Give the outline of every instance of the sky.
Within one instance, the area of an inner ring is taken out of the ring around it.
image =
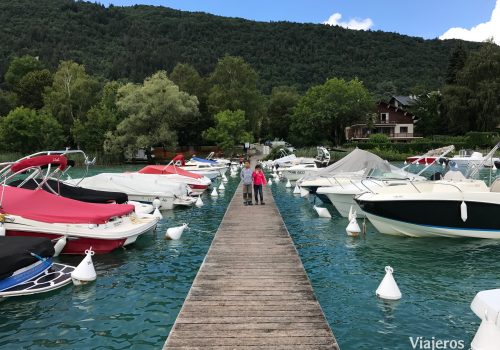
[[[322,23],[326,25],[338,25],[358,30],[379,30],[398,33],[430,39],[437,38],[445,39],[456,38],[472,41],[483,41],[492,37],[500,45],[500,0],[363,0],[100,0],[99,2],[107,6],[111,3],[116,6],[127,6],[137,4],[164,6],[187,11],[199,11],[223,16],[244,18],[261,21],[286,21],[308,23]]]

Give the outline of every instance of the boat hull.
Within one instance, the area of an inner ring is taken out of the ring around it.
[[[350,208],[352,207],[353,211],[356,211],[356,218],[363,218],[367,216],[364,212],[354,200],[353,198],[354,194],[343,194],[329,193],[325,194],[328,199],[335,207],[342,217],[349,217]]]
[[[367,201],[358,198],[356,201],[372,223],[381,233],[414,237],[462,237],[481,238],[500,239],[500,223],[497,219],[500,214],[500,205],[495,203],[465,201],[467,208],[467,221],[461,219],[461,200],[401,200]]]

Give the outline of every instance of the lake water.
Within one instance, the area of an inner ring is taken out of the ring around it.
[[[347,220],[335,215],[333,207],[327,206],[334,215],[331,220],[318,218],[309,200],[295,196],[282,182],[271,187],[279,209],[298,250],[319,301],[340,345],[342,350],[375,349],[412,349],[409,337],[422,336],[426,339],[463,340],[468,346],[480,322],[470,309],[470,304],[476,292],[485,289],[500,288],[498,255],[500,242],[485,240],[415,239],[379,235],[369,223],[366,237],[355,239],[347,237],[345,231]],[[178,209],[165,212],[156,232],[142,236],[133,247],[106,255],[93,256],[98,278],[95,283],[82,287],[69,286],[49,294],[7,300],[0,303],[0,349],[160,349],[167,337],[237,185],[238,179],[230,179],[223,196],[213,199],[204,194],[205,207],[200,208]],[[383,277],[385,265],[391,265],[403,296],[400,301],[387,303],[375,298],[375,290]],[[188,222],[192,229],[185,232],[179,241],[164,240],[166,228]],[[94,168],[91,172],[133,170],[138,167]],[[62,257],[63,262],[77,264],[82,257]]]

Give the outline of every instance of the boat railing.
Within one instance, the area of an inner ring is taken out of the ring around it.
[[[365,178],[360,181],[363,186],[368,189],[371,193],[375,193],[374,191],[365,184],[365,182],[369,182],[368,181],[380,187],[384,187],[383,186],[372,179],[370,178]]]
[[[459,186],[449,183],[441,183],[433,182],[432,185],[433,186],[439,185],[452,187],[456,189],[461,193],[463,193],[463,191]],[[422,193],[418,188],[416,185],[417,184],[429,184],[426,182],[417,182],[409,181],[410,184],[415,188],[418,193]]]

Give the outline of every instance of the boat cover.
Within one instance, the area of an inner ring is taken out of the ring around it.
[[[101,191],[79,187],[66,184],[50,178],[42,188],[49,193],[53,192],[47,187],[49,186],[63,197],[69,198],[84,202],[95,203],[113,203],[122,204],[127,202],[128,198],[127,194],[121,192]],[[38,184],[34,179],[30,179],[24,184],[21,187],[26,189],[33,190],[37,188]],[[23,180],[17,180],[8,184],[11,186],[17,187],[21,184]]]
[[[30,254],[30,252],[44,258],[52,257],[54,254],[54,245],[50,239],[39,237],[10,237],[0,236],[0,280],[11,276],[15,271],[28,266],[38,261],[38,259]]]
[[[14,173],[32,167],[41,166],[45,166],[51,164],[58,165],[60,170],[64,170],[66,168],[68,160],[65,156],[59,155],[43,155],[30,158],[26,158],[21,160],[17,162],[11,166],[11,171]]]
[[[345,173],[358,172],[364,170],[376,169],[385,172],[391,172],[400,169],[391,165],[385,160],[370,152],[356,148],[356,149],[351,152],[343,158],[331,165],[315,172],[315,173],[304,177],[303,180],[310,180],[322,177],[330,177],[338,174]]]
[[[135,206],[126,204],[103,204],[87,203],[55,195],[42,190],[38,190],[34,191],[21,188],[6,186],[0,186],[0,192],[4,190],[3,200],[1,204],[0,213],[20,216],[27,219],[49,223],[93,224],[103,224],[109,221],[111,218],[126,215],[134,211]]]
[[[293,154],[274,160],[273,163],[274,165],[278,164],[282,164],[290,162],[296,159],[297,157]]]
[[[204,177],[201,175],[187,171],[176,166],[170,165],[162,166],[164,165],[149,165],[139,170],[138,172],[144,174],[176,174],[197,179],[200,179]]]

